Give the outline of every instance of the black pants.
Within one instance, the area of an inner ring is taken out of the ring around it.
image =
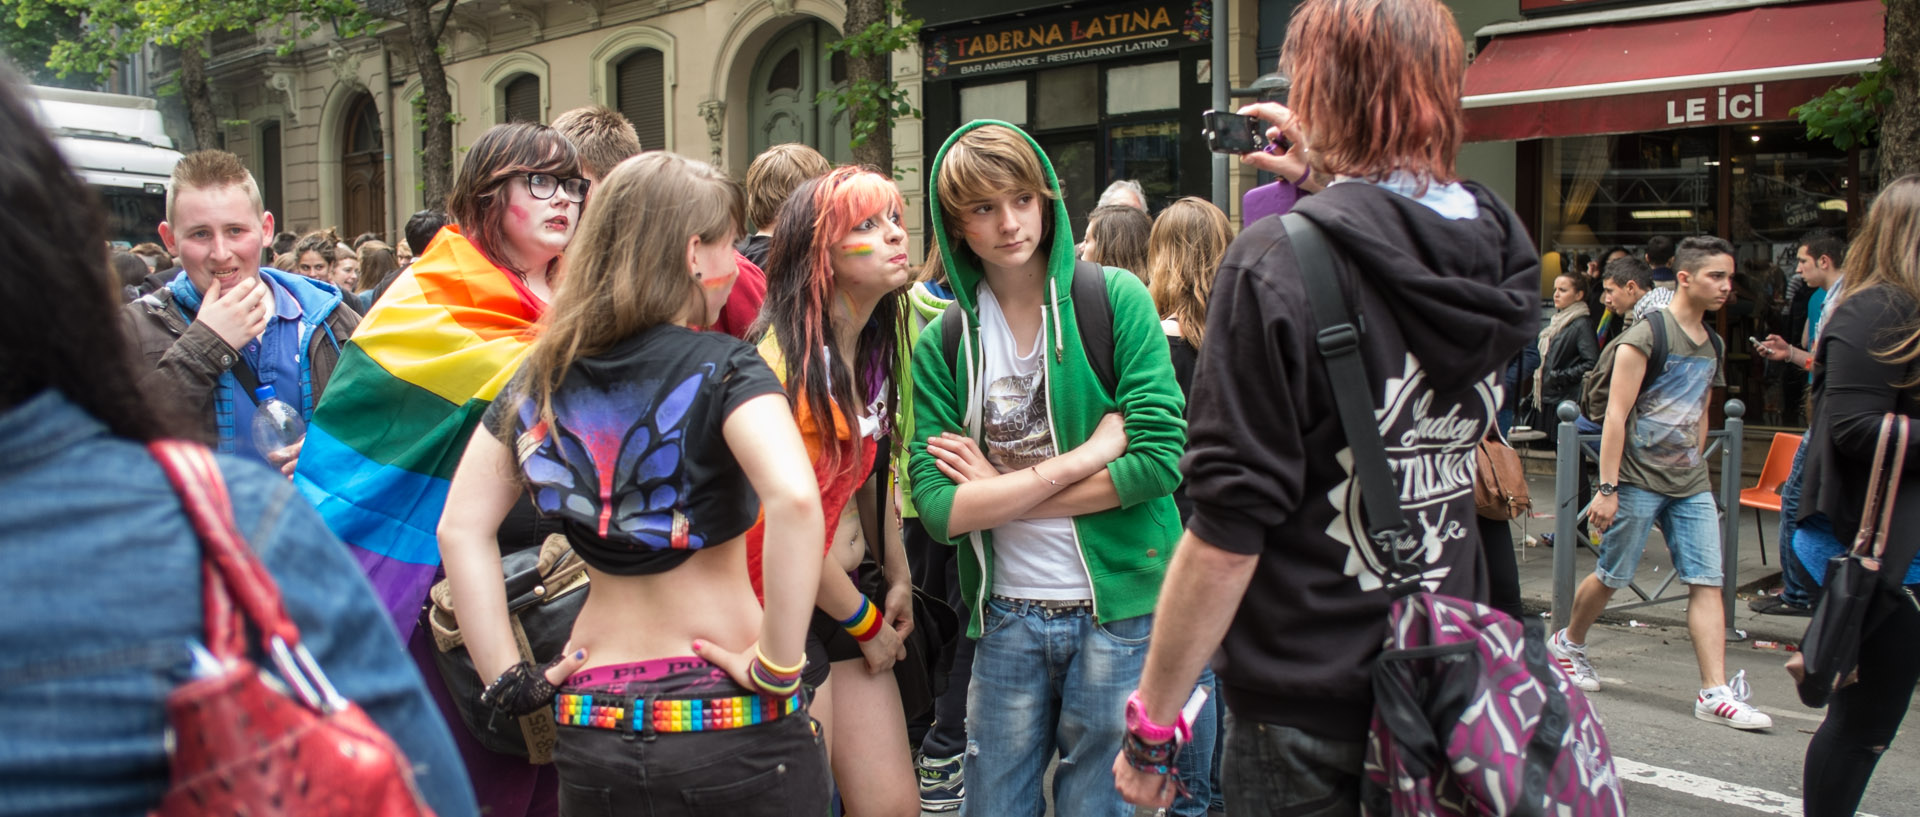
[[[916,516],[903,519],[903,543],[911,568],[912,579],[915,585],[932,596],[945,599],[958,616],[963,632],[949,648],[950,659],[937,663],[934,672],[946,672],[947,686],[935,702],[931,717],[910,725],[910,736],[926,756],[938,759],[960,755],[966,748],[965,714],[975,642],[963,634],[970,614],[958,578],[958,559],[972,556],[960,554],[958,548],[934,541]]]
[[[1891,743],[1910,704],[1920,672],[1920,612],[1906,604],[1866,634],[1860,649],[1859,682],[1836,691],[1831,698],[1828,714],[1808,746],[1804,767],[1805,809],[1806,817],[1849,816],[1855,814],[1878,760]]]
[[[1237,718],[1229,709],[1226,725],[1226,743],[1222,780],[1229,817],[1248,815],[1286,815],[1290,817],[1358,817],[1366,746],[1365,740],[1345,741],[1331,740],[1290,727]]]
[[[1516,557],[1509,522],[1476,516],[1490,585],[1488,606],[1518,619],[1523,615]]]
[[[770,723],[730,730],[655,735],[651,740],[610,729],[562,726],[554,755],[560,778],[559,806],[562,817],[611,817],[615,815],[649,815],[653,817],[815,817],[828,811],[830,774],[824,745],[814,733],[808,714],[803,710]]]

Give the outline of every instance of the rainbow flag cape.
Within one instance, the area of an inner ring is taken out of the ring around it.
[[[514,277],[496,267],[453,227],[446,227],[369,313],[342,349],[340,361],[312,418],[294,479],[299,490],[319,511],[332,531],[347,543],[392,616],[403,641],[410,637],[441,559],[436,534],[453,473],[482,414],[525,357],[543,304]]]

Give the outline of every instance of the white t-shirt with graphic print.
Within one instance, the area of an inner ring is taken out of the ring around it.
[[[1016,341],[991,289],[983,281],[978,290],[985,391],[983,426],[987,459],[1003,474],[1022,470],[1057,456],[1047,396],[1044,321],[1025,356],[1018,355]],[[1041,600],[1091,600],[1091,584],[1079,552],[1070,517],[1010,521],[992,529],[994,568],[992,593],[1013,598]]]

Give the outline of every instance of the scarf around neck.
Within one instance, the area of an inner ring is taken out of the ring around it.
[[[1583,300],[1577,302],[1555,313],[1545,328],[1540,333],[1538,341],[1538,351],[1543,369],[1546,364],[1548,349],[1553,339],[1575,320],[1589,315],[1589,308]],[[1542,388],[1544,376],[1535,375],[1533,392],[1536,406],[1543,399]]]

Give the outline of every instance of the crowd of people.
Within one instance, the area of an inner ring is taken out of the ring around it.
[[[415,213],[399,241],[279,232],[243,162],[222,150],[191,153],[175,168],[159,245],[101,258],[102,215],[4,76],[0,76],[0,196],[9,212],[0,295],[28,308],[0,331],[0,526],[16,549],[18,611],[0,630],[0,813],[144,813],[169,785],[164,701],[204,637],[196,535],[143,442],[187,437],[219,451],[235,515],[323,669],[405,752],[419,796],[439,815],[656,814],[1041,815],[1127,815],[1136,803],[1180,814],[1360,814],[1373,662],[1386,633],[1388,558],[1365,533],[1359,491],[1294,249],[1280,218],[1235,225],[1212,202],[1184,197],[1152,214],[1137,183],[1116,183],[1077,236],[1047,152],[1019,126],[981,119],[952,132],[928,166],[929,251],[914,258],[895,181],[789,143],[755,157],[741,184],[704,162],[644,147],[619,113],[596,107],[486,130],[465,154],[444,209]],[[1292,101],[1246,108],[1289,147],[1241,159],[1278,177],[1286,208],[1318,224],[1338,251],[1381,434],[1395,463],[1420,546],[1405,554],[1425,589],[1519,612],[1510,533],[1475,519],[1472,471],[1440,467],[1501,434],[1521,390],[1539,406],[1574,400],[1601,439],[1591,525],[1600,559],[1547,648],[1579,688],[1599,692],[1586,635],[1659,526],[1681,573],[1701,679],[1694,715],[1743,730],[1772,725],[1724,666],[1719,529],[1701,449],[1726,349],[1702,318],[1727,300],[1735,253],[1724,239],[1689,236],[1558,270],[1550,321],[1540,323],[1541,259],[1517,214],[1488,189],[1457,174],[1462,37],[1437,0],[1308,0],[1293,15],[1282,57]],[[1853,539],[1879,415],[1920,406],[1920,176],[1882,190],[1853,249],[1808,238],[1801,273],[1826,301],[1797,344],[1769,336],[1759,353],[1810,370],[1813,426],[1793,471],[1788,608],[1813,605],[1825,560]],[[1841,689],[1807,756],[1808,814],[1852,814],[1920,679],[1920,609],[1901,609],[1865,637],[1860,683]],[[537,655],[506,575],[532,553],[582,563],[588,588],[556,649]],[[287,402],[307,423],[304,439],[276,448],[249,433],[267,398]],[[457,640],[429,613],[444,606],[457,616]]]

